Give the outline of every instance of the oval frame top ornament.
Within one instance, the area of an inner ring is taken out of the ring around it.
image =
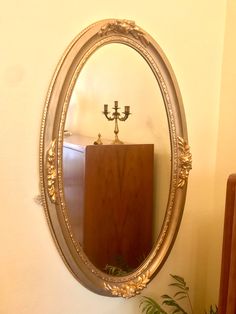
[[[58,65],[49,88],[42,120],[40,140],[40,173],[41,195],[48,222],[54,239],[60,254],[66,265],[77,280],[93,292],[108,296],[120,296],[126,298],[138,295],[141,291],[160,269],[168,256],[175,240],[181,221],[185,201],[188,177],[192,164],[192,157],[188,145],[187,130],[182,100],[176,79],[169,63],[162,50],[152,37],[132,21],[112,19],[100,21],[88,27],[75,38],[65,52]],[[126,45],[137,51],[147,62],[155,77],[162,94],[168,121],[171,150],[171,179],[168,202],[164,220],[159,236],[151,252],[141,265],[134,271],[125,276],[116,277],[106,274],[95,267],[88,259],[79,243],[75,241],[68,218],[63,189],[62,170],[62,153],[63,137],[66,115],[71,95],[79,73],[90,56],[99,48],[109,43],[118,43]]]

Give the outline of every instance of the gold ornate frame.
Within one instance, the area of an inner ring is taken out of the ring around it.
[[[139,27],[133,21],[110,19],[100,21],[87,28],[77,36],[65,52],[57,67],[48,92],[42,120],[40,143],[40,172],[41,192],[43,204],[51,231],[60,254],[68,268],[78,281],[86,287],[96,293],[108,296],[118,296],[129,298],[139,293],[160,269],[167,257],[175,240],[181,220],[185,201],[188,175],[191,168],[192,159],[189,149],[187,138],[187,130],[181,96],[176,79],[169,63],[161,49],[151,36]],[[63,137],[66,115],[71,95],[77,78],[82,68],[88,59],[98,48],[111,43],[121,43],[134,49],[144,58],[150,67],[156,79],[162,94],[168,120],[171,149],[171,179],[168,202],[165,217],[162,228],[155,245],[147,258],[135,271],[125,276],[116,277],[104,273],[95,267],[89,260],[83,251],[79,243],[75,241],[68,218],[63,189],[62,170],[62,151]]]

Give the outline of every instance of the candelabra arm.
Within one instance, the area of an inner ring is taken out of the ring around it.
[[[109,112],[103,112],[105,111],[101,112],[104,114],[109,121],[113,121],[115,119],[114,115],[113,117],[109,116]]]
[[[118,121],[126,121],[129,116],[131,113],[124,113],[124,116],[122,117],[117,118],[120,120]]]

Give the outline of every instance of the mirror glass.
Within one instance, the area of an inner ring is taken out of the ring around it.
[[[110,43],[98,49],[84,65],[78,77],[71,96],[66,119],[63,149],[63,180],[66,205],[69,221],[74,238],[80,245],[92,263],[102,271],[112,274],[121,275],[134,270],[139,266],[150,252],[161,230],[166,210],[170,188],[171,166],[171,152],[168,122],[162,95],[155,77],[146,61],[133,49],[123,44]],[[126,121],[119,121],[119,138],[125,145],[113,145],[115,123],[107,119],[103,113],[105,103],[111,115],[114,111],[114,101],[118,101],[119,112],[122,117],[124,110],[124,106],[130,106],[130,114]],[[100,132],[103,145],[94,145]]]

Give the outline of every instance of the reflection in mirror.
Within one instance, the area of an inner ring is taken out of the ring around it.
[[[160,232],[165,215],[169,192],[171,171],[171,159],[170,138],[167,117],[162,96],[155,77],[145,60],[134,50],[124,44],[108,44],[97,50],[85,64],[76,82],[69,105],[65,129],[69,131],[65,134],[63,149],[63,168],[65,200],[72,232],[74,236],[92,263],[102,271],[111,271],[116,270],[121,275],[136,269],[150,252]],[[122,145],[111,145],[114,138],[114,123],[108,122],[103,113],[105,103],[112,112],[115,100],[119,101],[120,112],[124,111],[124,106],[130,106],[131,114],[127,120],[119,123],[119,138],[126,144]],[[103,145],[94,145],[100,132]]]

